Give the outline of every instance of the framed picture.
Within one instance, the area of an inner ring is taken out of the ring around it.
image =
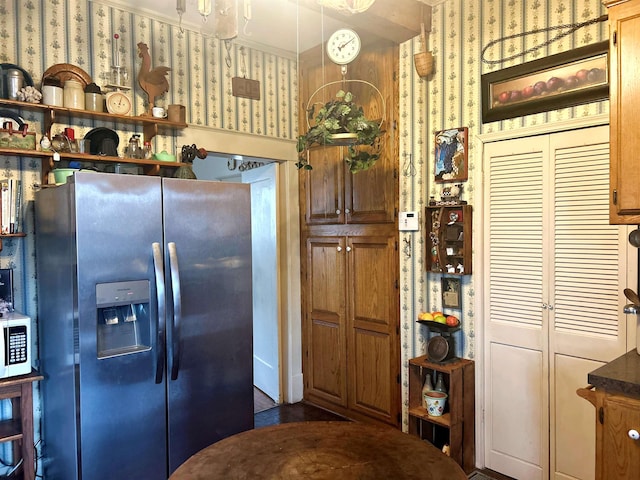
[[[443,308],[450,308],[461,309],[461,299],[460,295],[461,289],[461,282],[459,278],[449,277],[442,277],[442,302]]]
[[[467,127],[453,128],[455,129],[442,130],[435,133],[435,182],[440,183],[466,181],[468,177],[468,131]]]
[[[557,54],[485,74],[481,75],[482,117],[483,123],[511,118],[563,108],[608,98],[609,92],[609,51],[608,40]]]

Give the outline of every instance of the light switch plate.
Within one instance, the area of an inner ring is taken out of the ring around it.
[[[399,219],[399,231],[419,231],[419,216],[417,211],[406,211],[400,212]]]

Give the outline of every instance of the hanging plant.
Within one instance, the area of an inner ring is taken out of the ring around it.
[[[314,119],[314,126],[310,127],[305,134],[298,136],[297,142],[298,160],[296,167],[311,171],[312,167],[309,163],[309,149],[314,146],[339,145],[347,147],[344,159],[352,173],[368,169],[380,158],[380,138],[381,134],[380,123],[366,118],[362,107],[354,104],[352,93],[341,90],[336,93],[335,98],[324,104],[315,115],[315,105],[307,110],[309,120]]]

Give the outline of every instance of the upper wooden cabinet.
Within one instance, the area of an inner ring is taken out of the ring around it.
[[[368,170],[351,174],[344,159],[347,147],[331,146],[312,148],[309,160],[312,170],[302,170],[300,174],[301,209],[304,214],[304,222],[309,225],[354,224],[393,224],[396,220],[398,190],[397,169],[398,150],[395,133],[397,113],[397,46],[385,44],[361,52],[357,60],[347,67],[347,76],[342,77],[340,67],[312,53],[301,56],[301,73],[300,131],[307,131],[307,109],[309,100],[323,104],[334,97],[336,92],[341,89],[353,93],[356,103],[362,105],[367,116],[372,119],[383,118],[382,157]],[[362,79],[373,84],[375,88],[365,83]]]
[[[604,1],[609,10],[610,40],[610,130],[610,224],[640,224],[640,170],[637,158],[640,147],[640,136],[637,129],[637,122],[640,106],[640,0],[620,1]]]
[[[394,163],[389,155],[383,155],[371,169],[352,175],[342,157],[344,147],[327,146],[318,148],[310,152],[310,161],[314,170],[301,172],[301,199],[304,203],[305,218],[307,225],[393,223],[395,220],[395,206],[394,189],[396,181]]]

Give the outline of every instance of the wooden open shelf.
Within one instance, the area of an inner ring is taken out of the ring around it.
[[[149,140],[160,132],[187,128],[187,123],[174,122],[146,115],[134,116],[114,115],[114,114],[31,103],[0,99],[0,108],[4,108],[39,112],[43,113],[43,132],[51,138],[50,134],[52,126],[62,120],[71,121],[77,118],[83,118],[116,122],[125,124],[142,126],[145,141]],[[60,160],[77,160],[89,162],[114,163],[126,163],[141,166],[147,175],[158,175],[162,168],[176,169],[187,164],[180,162],[169,162],[156,160],[125,158],[77,153],[64,153],[60,152]],[[49,172],[55,168],[54,152],[48,151],[0,148],[0,156],[15,156],[37,158],[42,159],[42,184],[46,183]]]
[[[426,355],[409,360],[409,433],[417,436],[432,443],[438,448],[442,448],[443,444],[448,444],[450,448],[450,455],[464,470],[468,474],[474,470],[475,466],[475,366],[472,360],[458,358],[444,363],[430,362]],[[422,405],[422,387],[426,375],[434,372],[442,373],[448,396],[444,414],[440,416],[430,416],[427,411]]]

